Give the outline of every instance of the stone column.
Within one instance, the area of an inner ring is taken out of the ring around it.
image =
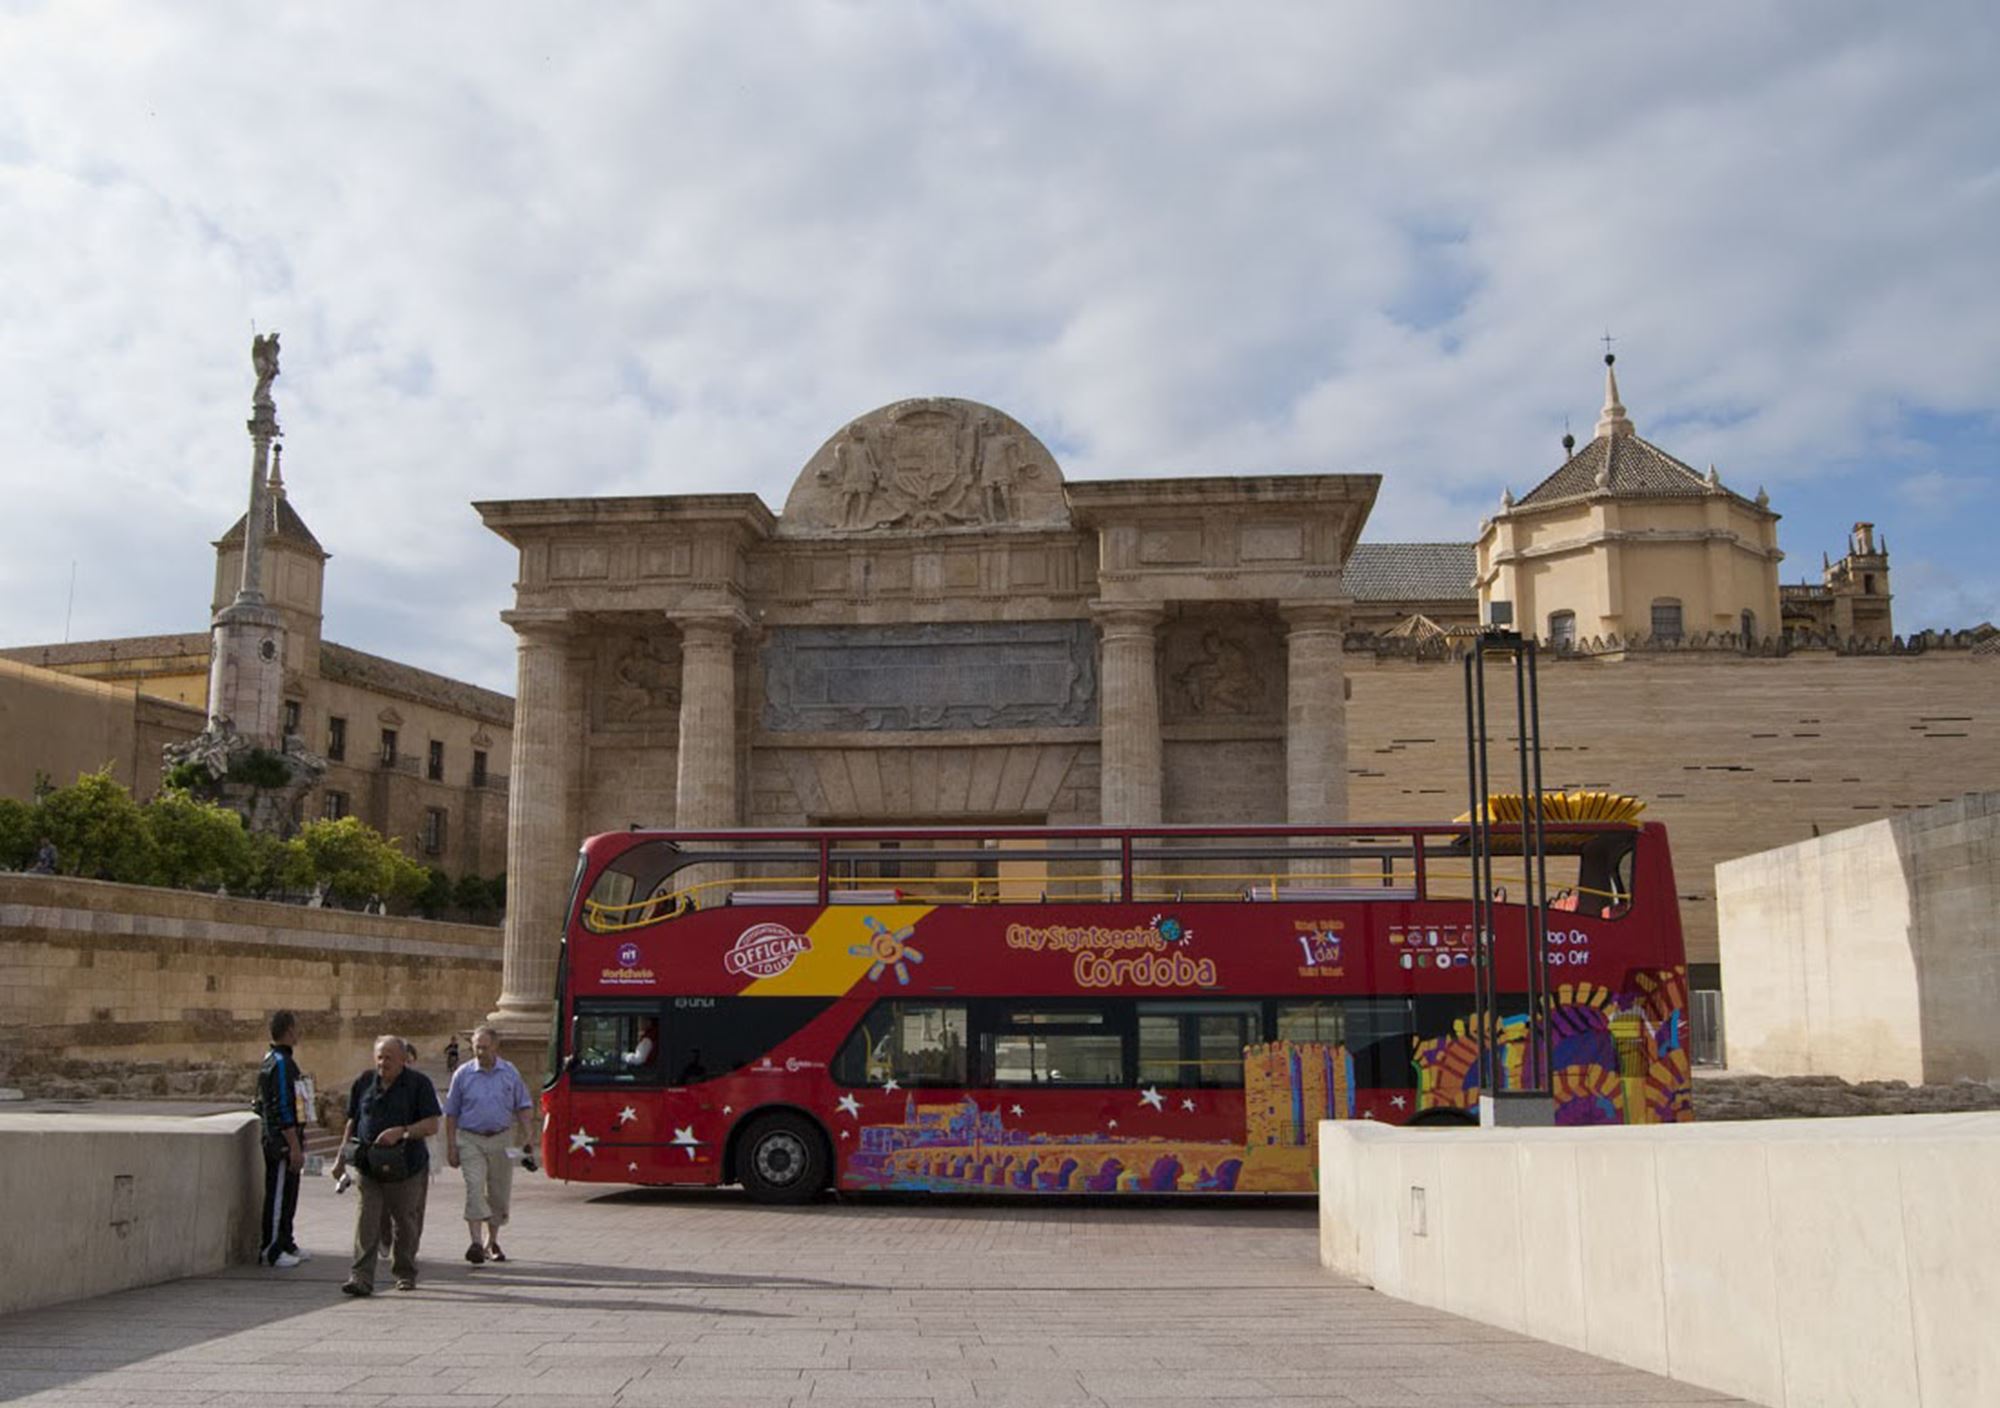
[[[572,663],[569,624],[564,616],[533,617],[507,614],[517,633],[518,675],[508,799],[508,901],[505,918],[502,989],[498,1007],[488,1018],[528,1061],[547,1036],[553,1016],[555,969],[566,920],[565,908],[580,840],[572,801],[581,786],[583,719],[577,667]]]
[[[683,637],[675,826],[684,829],[730,828],[739,825],[737,790],[736,641],[742,622],[731,614],[674,617]]]
[[[1287,623],[1287,681],[1286,777],[1287,821],[1302,825],[1339,824],[1347,820],[1347,767],[1346,688],[1343,661],[1343,634],[1347,612],[1340,604],[1289,604],[1280,608]]]
[[[1104,825],[1143,826],[1160,823],[1162,803],[1162,747],[1156,669],[1156,631],[1165,613],[1155,606],[1115,606],[1099,604],[1094,609],[1101,636],[1100,671],[1100,764],[1101,818]]]

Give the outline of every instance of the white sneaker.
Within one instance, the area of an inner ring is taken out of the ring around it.
[[[297,1262],[307,1262],[313,1260],[313,1254],[308,1250],[301,1247],[292,1249],[288,1254],[295,1258]]]
[[[274,1267],[282,1269],[294,1268],[301,1264],[301,1257],[292,1253],[282,1251],[269,1263]]]

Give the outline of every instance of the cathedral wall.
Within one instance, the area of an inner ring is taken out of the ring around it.
[[[113,777],[144,799],[158,789],[160,746],[198,734],[202,721],[198,711],[136,694],[132,687],[81,679],[0,659],[0,757],[0,796],[30,800],[40,774],[59,787],[73,783],[79,774],[111,766]]]
[[[1545,786],[1626,791],[1649,803],[1646,817],[1668,826],[1690,962],[1718,962],[1713,869],[1720,862],[2000,785],[2000,661],[1940,652],[1914,657],[1844,657],[1808,654],[1759,659],[1704,651],[1610,660],[1544,660],[1540,672]],[[1353,693],[1348,714],[1351,815],[1356,820],[1447,820],[1465,811],[1467,786],[1462,666],[1456,662],[1417,662],[1350,651],[1346,661]],[[1511,703],[1488,698],[1493,737],[1503,745],[1513,736]],[[1510,770],[1497,789],[1516,789]]]

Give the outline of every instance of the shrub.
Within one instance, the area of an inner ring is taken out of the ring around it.
[[[0,798],[0,870],[17,870],[26,868],[32,861],[40,838],[37,816],[37,807],[11,798]]]
[[[191,797],[187,792],[169,788],[142,808],[154,855],[154,882],[165,886],[210,888],[239,885],[250,862],[252,844],[239,815],[230,809]]]

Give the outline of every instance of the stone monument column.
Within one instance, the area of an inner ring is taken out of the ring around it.
[[[1101,635],[1100,678],[1100,765],[1101,818],[1104,825],[1143,826],[1157,824],[1161,821],[1163,760],[1156,664],[1156,632],[1165,612],[1156,606],[1113,606],[1099,603],[1093,608]]]
[[[736,638],[744,622],[731,613],[674,616],[674,623],[682,632],[682,668],[678,747],[675,826],[684,829],[720,829],[739,825],[737,790]]]
[[[1342,655],[1346,608],[1336,604],[1287,604],[1280,608],[1287,625],[1286,820],[1292,824],[1343,824],[1347,819],[1347,766],[1346,687]]]
[[[554,1014],[555,969],[566,918],[565,909],[580,841],[573,799],[581,782],[584,725],[580,671],[571,658],[571,632],[566,613],[535,614],[510,612],[502,614],[517,633],[518,675],[508,802],[508,901],[505,918],[502,989],[498,1007],[488,1016],[506,1041],[524,1040],[526,1052],[546,1040]]]

